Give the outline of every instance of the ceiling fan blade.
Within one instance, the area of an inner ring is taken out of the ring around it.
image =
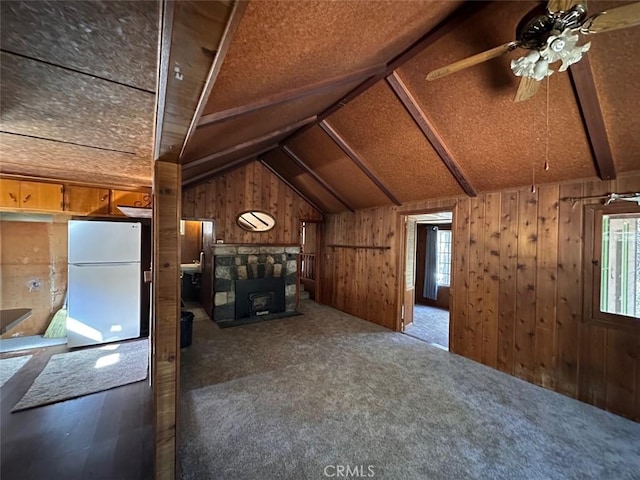
[[[640,2],[635,2],[598,13],[587,19],[581,27],[581,33],[586,34],[592,34],[615,30],[640,25]]]
[[[552,13],[559,12],[565,12],[571,9],[575,4],[580,4],[586,8],[588,6],[586,5],[587,1],[585,0],[549,0],[547,6],[547,10]]]
[[[459,61],[433,71],[429,73],[426,77],[427,80],[431,81],[451,74],[486,61],[500,56],[518,47],[518,42],[514,41],[502,45]]]
[[[520,102],[528,99],[535,95],[539,88],[541,83],[533,78],[529,77],[521,77],[521,78],[516,95],[514,99],[515,102]]]

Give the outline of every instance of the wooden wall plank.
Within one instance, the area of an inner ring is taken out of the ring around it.
[[[453,280],[453,288],[450,292],[451,296],[451,318],[450,323],[452,330],[449,338],[453,340],[449,350],[464,356],[465,341],[464,337],[469,314],[468,307],[468,274],[470,213],[471,203],[470,199],[465,198],[458,201],[455,208],[452,228],[453,252],[455,252],[455,260],[452,266]]]
[[[179,343],[180,293],[180,246],[179,223],[181,216],[181,178],[179,165],[167,162],[157,161],[154,168],[153,233],[154,244],[153,277],[153,303],[154,307],[152,335],[152,383],[154,395],[155,479],[175,479],[177,447],[177,423],[180,349]]]
[[[517,296],[516,287],[516,282],[518,266],[517,245],[518,245],[519,205],[518,192],[511,192],[501,195],[500,253],[499,307],[498,324],[498,348],[497,369],[513,375],[514,367],[516,300]]]
[[[536,298],[535,334],[534,338],[535,346],[535,383],[550,388],[555,388],[556,356],[556,319],[557,297],[558,218],[559,198],[559,185],[539,186],[538,199],[537,239]]]
[[[606,352],[607,357],[605,374],[606,388],[605,404],[610,411],[621,414],[633,411],[635,400],[637,361],[638,357],[637,340],[634,335],[630,335],[628,331],[608,329],[607,335]]]
[[[516,311],[514,365],[514,374],[531,382],[534,378],[535,332],[536,280],[537,223],[537,194],[529,192],[521,191],[519,195],[518,257],[518,262],[516,278],[517,285],[516,298]]]
[[[484,263],[482,329],[482,362],[496,369],[498,360],[498,327],[500,264],[500,247],[501,193],[491,193],[486,195],[485,200],[484,241]]]
[[[469,225],[470,229],[469,248],[469,269],[468,273],[469,291],[467,300],[469,311],[469,315],[467,319],[465,333],[466,356],[480,362],[482,358],[482,345],[483,341],[482,330],[484,314],[484,279],[485,249],[484,243],[485,213],[486,202],[484,198],[473,197],[471,201],[471,207]]]
[[[557,310],[556,315],[557,343],[556,390],[571,397],[577,397],[578,373],[578,341],[582,317],[582,246],[583,224],[583,210],[580,205],[561,200],[559,206],[557,261],[558,268],[557,277]],[[559,192],[560,198],[575,197],[582,197],[584,193],[584,186],[581,182],[576,184],[562,185]]]

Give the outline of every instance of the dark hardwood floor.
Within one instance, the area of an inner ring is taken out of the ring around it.
[[[11,409],[21,398],[44,367],[51,355],[65,351],[67,347],[54,347],[28,352],[34,357],[0,389],[0,479],[5,480],[63,480],[86,479],[125,480],[151,479],[153,467],[152,397],[147,380],[67,401],[13,413]]]

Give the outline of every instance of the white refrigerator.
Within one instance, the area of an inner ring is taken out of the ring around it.
[[[97,221],[83,221],[70,220],[68,226],[68,285],[67,318],[68,347],[77,347],[98,344],[139,337],[140,330],[141,267],[140,263],[141,249],[141,223]]]

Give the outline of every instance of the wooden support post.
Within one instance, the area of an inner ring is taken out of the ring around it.
[[[172,480],[176,477],[177,442],[177,421],[179,374],[180,282],[180,247],[179,224],[181,217],[181,180],[180,165],[162,161],[156,161],[154,169],[153,190],[153,306],[152,339],[152,383],[154,402],[154,426],[155,440],[154,465],[155,479]]]

